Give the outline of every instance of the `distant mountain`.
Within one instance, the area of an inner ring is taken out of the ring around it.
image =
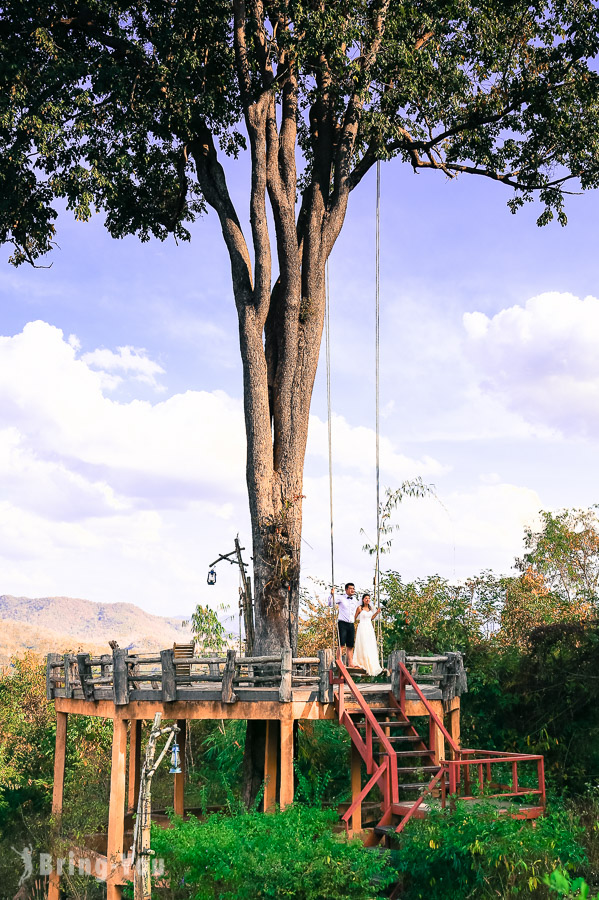
[[[84,650],[92,652],[109,652],[108,641],[116,640],[122,648],[133,648],[146,651],[166,648],[177,642],[186,642],[191,636],[189,628],[184,628],[180,618],[151,615],[131,603],[114,603],[106,604],[66,597],[30,598],[0,595],[0,662],[5,663],[13,654],[31,650],[44,654],[51,651]]]

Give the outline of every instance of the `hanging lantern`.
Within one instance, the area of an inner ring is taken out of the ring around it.
[[[170,774],[180,774],[182,770],[180,766],[180,752],[178,743],[174,742],[172,746],[171,755],[171,763]]]
[[[207,581],[208,585],[214,585],[216,582],[216,572],[213,568],[208,572]]]

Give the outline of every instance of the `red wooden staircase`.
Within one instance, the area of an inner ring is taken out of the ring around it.
[[[459,799],[476,803],[483,796],[497,808],[497,813],[524,819],[535,818],[544,813],[545,804],[544,765],[541,755],[461,749],[449,733],[403,661],[399,660],[394,680],[399,687],[395,692],[382,685],[383,694],[370,695],[370,703],[341,660],[337,660],[337,671],[330,676],[335,686],[335,703],[340,724],[347,729],[354,747],[365,764],[368,780],[342,817],[348,831],[350,821],[367,796],[378,786],[382,799],[373,832],[380,840],[403,830],[411,818],[423,818],[434,805],[443,808]],[[419,701],[428,719],[428,734],[422,736],[406,713],[406,692]],[[435,746],[437,733],[442,735],[449,749],[450,759],[440,759]]]

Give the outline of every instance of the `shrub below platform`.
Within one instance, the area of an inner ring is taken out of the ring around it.
[[[167,830],[152,828],[152,846],[157,858],[164,860],[168,887],[157,890],[157,895],[174,900],[264,900],[284,898],[291,900],[365,900],[382,896],[385,886],[397,879],[387,852],[366,851],[361,841],[350,841],[332,831],[332,826],[339,821],[336,812],[294,804],[285,810],[268,815],[256,812],[243,812],[234,816],[214,814],[201,821],[192,818],[188,821],[174,820],[173,827]]]

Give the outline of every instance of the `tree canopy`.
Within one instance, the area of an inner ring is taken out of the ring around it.
[[[598,9],[590,0],[495,0],[416,0],[344,0],[334,3],[287,0],[116,0],[5,0],[0,16],[0,239],[15,244],[14,262],[34,261],[49,250],[55,237],[56,198],[63,198],[79,219],[88,219],[93,204],[104,210],[110,234],[189,238],[188,225],[209,205],[233,220],[228,240],[250,265],[245,243],[233,226],[236,220],[218,156],[235,157],[248,141],[254,158],[265,158],[258,196],[268,190],[278,216],[295,207],[297,189],[303,210],[315,189],[322,193],[329,245],[348,197],[375,160],[398,156],[416,169],[437,169],[449,176],[466,173],[493,178],[515,189],[509,201],[514,210],[538,191],[544,204],[540,224],[556,215],[564,222],[563,193],[566,186],[595,187],[599,176],[597,78],[593,65],[599,42]],[[299,182],[295,181],[296,137],[302,161]],[[279,244],[279,264],[287,250]]]
[[[270,653],[297,644],[303,473],[310,407],[324,320],[326,262],[342,227],[350,195],[376,161],[397,158],[417,171],[431,169],[449,178],[464,174],[492,179],[507,187],[512,211],[538,194],[543,205],[538,222],[566,221],[563,200],[568,191],[595,187],[599,182],[599,79],[594,62],[599,45],[599,9],[589,0],[279,0],[5,0],[0,13],[0,241],[14,244],[13,263],[36,263],[52,249],[60,202],[85,220],[98,208],[111,235],[189,239],[191,223],[209,207],[216,212],[230,259],[233,293],[238,314],[247,443],[247,479],[253,543],[256,651]],[[228,188],[227,171],[244,150],[249,158],[247,235]]]

